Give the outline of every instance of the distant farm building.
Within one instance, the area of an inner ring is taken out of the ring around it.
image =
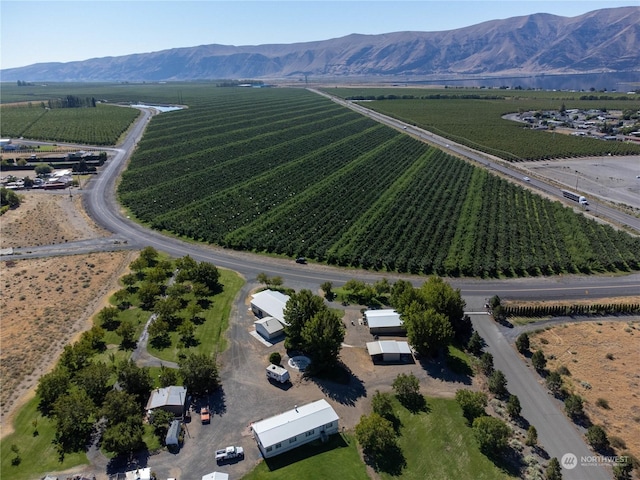
[[[412,355],[410,347],[408,343],[403,341],[386,340],[382,341],[368,342],[366,345],[368,352],[374,362],[406,362],[412,360]]]
[[[184,412],[187,399],[187,388],[180,386],[170,386],[168,387],[155,389],[151,394],[147,403],[146,410],[151,411],[158,409],[164,410],[172,413],[177,417],[182,416]]]
[[[284,324],[284,309],[289,298],[289,296],[273,290],[265,290],[252,295],[251,308],[253,312],[258,318],[273,317],[281,323]]]
[[[380,310],[368,310],[363,313],[371,334],[376,335],[402,335],[406,333],[404,326],[399,313],[391,309],[384,309]]]
[[[253,423],[252,427],[258,447],[265,458],[269,458],[303,445],[318,439],[325,440],[332,434],[338,433],[339,416],[326,400],[323,399],[303,406],[297,406],[293,409],[278,415]]]
[[[284,325],[279,321],[273,317],[265,317],[254,322],[256,332],[266,339],[269,340],[276,338],[284,334]]]

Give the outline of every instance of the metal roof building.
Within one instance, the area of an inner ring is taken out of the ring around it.
[[[322,399],[315,402],[301,406],[297,406],[293,409],[283,413],[254,423],[252,427],[258,446],[265,458],[272,457],[317,439],[325,440],[329,435],[338,433],[339,416],[326,400]]]
[[[384,309],[380,310],[368,310],[363,313],[365,317],[371,333],[373,334],[384,335],[403,334],[405,333],[405,329],[399,313],[391,309]]]
[[[251,306],[253,312],[258,318],[269,317],[267,316],[273,317],[284,324],[284,316],[283,312],[287,302],[289,300],[289,296],[273,290],[265,290],[252,295]]]
[[[380,360],[384,362],[398,362],[402,360],[403,356],[412,356],[411,350],[408,343],[403,341],[386,340],[384,341],[367,342],[366,346],[370,356],[372,356],[374,360]]]
[[[182,386],[171,386],[163,388],[159,388],[152,391],[146,406],[146,410],[162,409],[171,412],[177,416],[182,416],[184,412],[184,408],[187,398],[187,389]]]
[[[254,322],[254,325],[257,333],[268,340],[279,336],[284,334],[284,325],[279,321],[276,318],[268,316]]]

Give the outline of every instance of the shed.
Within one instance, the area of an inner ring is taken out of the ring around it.
[[[383,341],[368,342],[366,345],[369,354],[374,361],[391,362],[400,362],[407,356],[411,356],[411,350],[408,343],[403,341],[387,340]]]
[[[130,471],[125,472],[125,476],[126,480],[151,480],[151,468],[138,468],[138,469]]]
[[[165,445],[170,448],[172,447],[177,448],[179,447],[179,440],[180,428],[181,424],[179,420],[173,420],[167,432],[165,440]]]
[[[401,335],[406,333],[404,326],[399,313],[391,309],[383,309],[379,310],[368,310],[364,312],[365,319],[369,327],[370,333],[374,335]]]
[[[177,416],[182,416],[185,410],[185,406],[187,399],[187,389],[182,386],[168,386],[170,387],[159,388],[152,391],[146,406],[146,410],[162,409],[170,412]]]
[[[202,480],[228,480],[229,476],[227,473],[218,472],[216,471],[202,476]]]
[[[315,440],[317,439],[326,440],[328,436],[337,433],[339,428],[339,418],[336,412],[326,400],[322,399],[302,406],[297,406],[293,409],[275,416],[256,422],[252,426],[255,438],[262,455],[266,458],[272,457]]]
[[[273,317],[269,316],[258,320],[254,322],[256,332],[266,339],[269,340],[284,334],[284,325],[279,321]]]
[[[289,299],[289,296],[277,291],[269,290],[265,290],[252,295],[251,308],[254,314],[259,318],[272,317],[284,324],[284,309]]]

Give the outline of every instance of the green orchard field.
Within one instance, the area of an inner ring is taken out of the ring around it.
[[[121,202],[141,221],[156,229],[230,248],[295,257],[301,255],[319,262],[386,271],[461,276],[498,277],[582,272],[627,271],[640,269],[640,240],[589,219],[556,202],[546,200],[465,162],[302,89],[212,88],[188,109],[155,116],[135,153],[118,189]]]
[[[640,110],[640,98],[623,94],[593,94],[582,92],[551,92],[516,90],[455,89],[367,88],[337,88],[325,90],[330,94],[349,99],[356,98],[368,99],[362,105],[373,110],[383,113],[434,132],[451,140],[510,161],[533,160],[587,156],[640,154],[640,146],[621,142],[605,142],[600,139],[577,137],[527,129],[523,124],[501,118],[504,114],[528,111],[559,110],[563,104],[568,109]]]

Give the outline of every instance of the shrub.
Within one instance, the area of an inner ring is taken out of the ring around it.
[[[595,403],[596,405],[597,406],[604,409],[610,409],[610,407],[608,402],[609,401],[603,398],[598,398]]]
[[[518,351],[522,354],[524,354],[529,351],[530,345],[530,341],[529,336],[527,332],[524,332],[517,337],[516,343],[516,347]]]
[[[590,445],[597,451],[602,452],[608,450],[610,446],[609,440],[606,433],[604,429],[598,425],[593,425],[588,428],[586,435],[587,440]]]
[[[532,356],[531,360],[533,365],[536,370],[536,371],[541,372],[546,368],[546,364],[547,362],[543,352],[541,350],[537,350]]]
[[[269,362],[275,365],[280,365],[282,358],[281,354],[278,352],[272,352],[269,357]]]

